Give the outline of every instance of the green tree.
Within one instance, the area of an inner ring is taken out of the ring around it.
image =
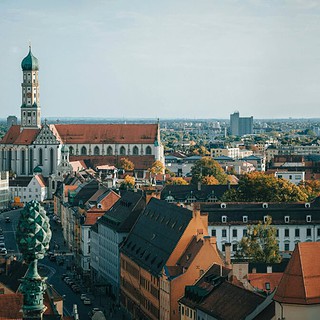
[[[127,175],[126,175],[123,181],[120,186],[121,189],[133,189],[135,185],[135,178],[131,176]]]
[[[239,179],[238,184],[238,188],[229,190],[223,195],[223,201],[250,202],[290,202],[307,201],[308,197],[306,193],[297,186],[286,180],[277,178],[271,175],[267,175],[260,172],[255,172],[243,175]]]
[[[260,220],[257,225],[249,225],[247,231],[247,235],[242,238],[239,244],[239,247],[236,256],[238,257],[247,258],[251,261],[256,262],[272,263],[276,263],[281,261],[281,257],[279,253],[279,249],[278,244],[276,238],[276,228],[271,225],[272,221],[271,217],[268,216],[265,222],[263,224]]]
[[[167,181],[167,184],[172,185],[188,185],[188,182],[181,177],[172,177],[171,179]]]
[[[196,184],[200,181],[201,181],[203,177],[208,176],[212,176],[217,179],[220,184],[226,184],[227,182],[227,175],[217,161],[214,160],[210,157],[203,157],[195,163],[191,170],[192,178],[192,183]]]
[[[163,173],[165,168],[162,162],[158,160],[153,163],[151,168],[149,168],[149,172],[153,174],[159,174]]]
[[[219,181],[213,176],[204,176],[201,181],[202,184],[205,185],[218,185],[219,183]]]
[[[320,181],[318,180],[305,180],[300,183],[299,186],[302,191],[307,194],[308,198],[308,201],[311,201],[320,196]]]

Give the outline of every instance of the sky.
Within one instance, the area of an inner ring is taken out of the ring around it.
[[[163,0],[159,1],[141,0],[57,0],[53,1],[33,0],[0,0],[0,48],[2,55],[0,62],[0,118],[5,118],[10,114],[20,116],[22,72],[20,62],[27,54],[30,41],[33,54],[39,59],[40,101],[43,117],[156,118],[225,119],[236,110],[240,112],[240,116],[252,116],[256,118],[320,118],[320,0]]]

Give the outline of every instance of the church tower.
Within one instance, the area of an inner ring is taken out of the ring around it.
[[[36,129],[41,127],[41,112],[39,96],[39,89],[38,72],[39,68],[38,59],[34,57],[31,51],[31,46],[29,46],[29,52],[27,56],[23,59],[21,65],[23,73],[22,92],[21,118],[21,129],[25,129],[29,128]]]

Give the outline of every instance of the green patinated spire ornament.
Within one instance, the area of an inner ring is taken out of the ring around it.
[[[38,273],[37,266],[38,259],[43,259],[46,252],[49,248],[49,244],[51,239],[51,234],[49,218],[46,216],[46,212],[39,202],[33,200],[27,203],[21,214],[18,225],[16,237],[19,249],[23,256],[25,261],[30,265],[25,276],[22,280],[20,290],[24,297],[23,310],[23,317],[25,320],[30,319],[41,319],[45,309],[43,301],[43,295],[46,288],[45,282],[46,278],[42,278]]]

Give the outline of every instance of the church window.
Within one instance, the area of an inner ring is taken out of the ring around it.
[[[21,153],[21,174],[24,175],[25,173],[25,150],[22,150]]]
[[[137,146],[134,146],[133,149],[133,155],[138,155],[139,154],[139,150]]]
[[[125,155],[126,153],[125,147],[121,146],[120,151],[120,155]]]
[[[39,149],[39,165],[42,166],[43,164],[43,150],[41,149]]]
[[[151,155],[152,153],[151,147],[149,146],[147,146],[146,149],[146,155]]]
[[[113,150],[111,146],[110,145],[107,149],[107,155],[112,155],[113,154]]]
[[[87,155],[87,150],[85,146],[84,145],[81,149],[81,155]]]
[[[98,146],[95,146],[94,151],[94,155],[99,155],[100,154],[100,150]]]
[[[69,148],[69,152],[71,156],[72,155],[74,154],[74,149],[71,145]]]
[[[29,174],[32,174],[33,172],[33,149],[29,149]]]
[[[28,111],[28,116],[31,116],[31,111]]]
[[[50,174],[52,174],[54,170],[54,152],[52,148],[50,150]]]

